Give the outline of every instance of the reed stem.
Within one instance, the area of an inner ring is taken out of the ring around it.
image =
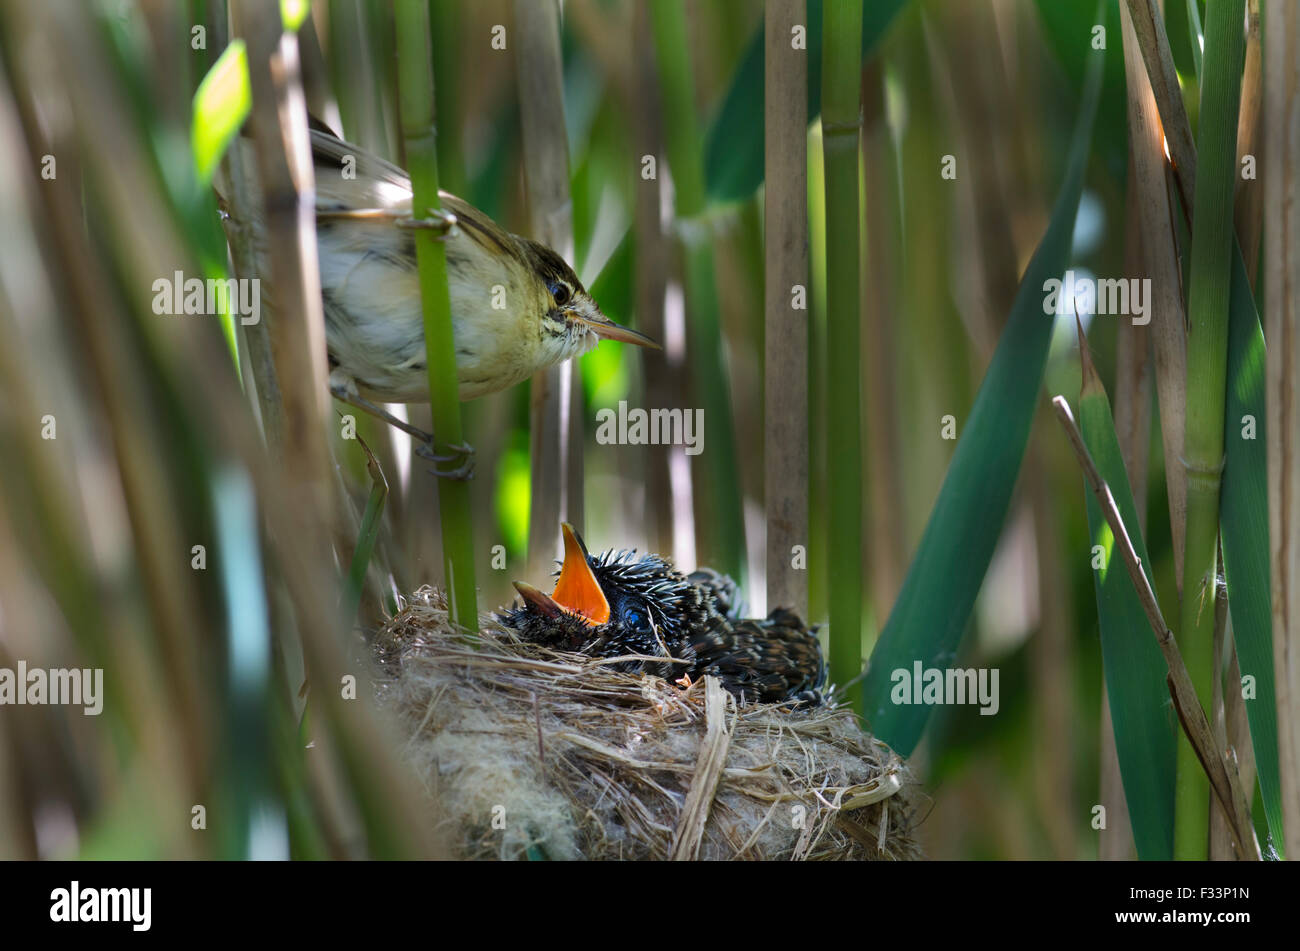
[[[827,335],[828,396],[826,410],[828,493],[828,565],[831,681],[842,684],[856,678],[862,667],[861,621],[862,603],[862,462],[859,291],[859,218],[860,48],[862,5],[854,0],[834,0],[826,5],[823,38],[823,70],[822,117],[826,199]],[[862,690],[856,685],[845,694],[846,701],[855,705]]]
[[[428,6],[424,0],[400,0],[394,5],[399,67],[399,107],[407,161],[412,187],[412,209],[417,220],[440,208],[436,124]],[[428,229],[415,230],[434,433],[441,451],[463,441],[463,435],[448,285],[445,245]],[[441,478],[438,486],[446,587],[452,621],[466,630],[478,630],[472,519],[468,481]]]
[[[1224,458],[1224,425],[1228,340],[1228,312],[1233,234],[1236,133],[1244,52],[1244,0],[1218,0],[1207,11],[1202,104],[1197,151],[1198,175],[1193,201],[1193,230],[1188,301],[1189,325],[1187,348],[1187,409],[1183,462],[1186,472],[1187,506],[1180,642],[1201,706],[1210,709],[1220,483]],[[1209,788],[1193,748],[1184,740],[1179,745],[1175,857],[1182,859],[1206,858]]]
[[[1266,335],[1268,342],[1266,375],[1272,603],[1280,782],[1286,855],[1300,856],[1300,452],[1300,387],[1295,386],[1300,370],[1300,181],[1300,148],[1294,134],[1265,135],[1264,171],[1265,245],[1273,251],[1265,257]],[[1300,5],[1272,4],[1265,7],[1264,52],[1264,127],[1270,130],[1294,130],[1300,123]]]
[[[791,26],[805,22],[805,0],[775,0],[766,6],[765,55],[765,184],[764,201],[766,246],[765,413],[765,497],[767,533],[767,607],[787,606],[807,619],[808,597],[807,570],[794,565],[793,546],[808,547],[808,318],[810,302],[808,257],[807,160],[807,55],[791,46]],[[804,310],[796,309],[792,303],[795,284],[804,288]]]

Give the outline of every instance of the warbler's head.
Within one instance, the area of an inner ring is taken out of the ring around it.
[[[602,337],[657,348],[658,344],[642,334],[619,325],[607,318],[564,259],[550,248],[530,239],[505,232],[484,214],[456,197],[442,194],[444,207],[454,213],[458,226],[446,243],[449,283],[455,332],[461,399],[470,399],[500,390],[532,376],[536,372],[591,350]]]
[[[643,334],[620,325],[606,317],[565,260],[553,250],[538,242],[515,235],[514,239],[518,246],[523,264],[532,274],[541,315],[540,330],[543,345],[564,353],[561,359],[587,352],[603,338],[659,349],[658,343]]]
[[[549,595],[528,583],[514,582],[524,604],[501,615],[502,623],[519,631],[523,638],[560,650],[580,651],[598,656],[633,654],[653,656],[680,656],[691,628],[702,622],[710,609],[700,589],[658,555],[612,550],[593,557],[571,525],[562,525],[565,553],[554,591]],[[668,677],[672,668],[656,672]]]

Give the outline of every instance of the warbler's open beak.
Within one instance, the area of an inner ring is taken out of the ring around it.
[[[573,314],[574,319],[592,329],[600,338],[620,341],[650,348],[661,350],[662,346],[651,338],[634,330],[621,326],[598,312],[597,310],[589,314]]]

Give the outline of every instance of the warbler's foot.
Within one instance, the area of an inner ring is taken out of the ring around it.
[[[355,381],[336,370],[330,377],[330,387],[332,395],[341,401],[357,407],[409,435],[417,445],[414,451],[416,455],[435,464],[435,468],[429,470],[434,476],[463,480],[472,479],[475,463],[475,449],[467,443],[454,444],[447,447],[448,454],[439,454],[436,449],[434,435],[416,427],[388,412],[358,393]],[[455,462],[460,464],[446,470],[438,469],[440,465]]]
[[[451,452],[442,455],[435,450],[431,435],[428,440],[415,449],[416,455],[436,465],[427,471],[440,478],[448,478],[458,480],[468,480],[473,477],[476,461],[476,450],[466,442],[444,447]],[[450,469],[443,469],[438,466],[456,462],[460,464]]]

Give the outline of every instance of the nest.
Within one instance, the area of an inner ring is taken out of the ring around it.
[[[375,643],[383,671],[379,692],[382,705],[399,724],[407,758],[429,791],[433,818],[463,858],[634,859],[907,859],[921,856],[915,838],[918,796],[906,766],[886,745],[863,733],[850,709],[827,704],[810,710],[772,703],[740,706],[712,677],[683,689],[658,677],[609,670],[610,659],[556,652],[523,641],[485,615],[478,638],[469,639],[449,624],[444,596],[426,586],[382,629]]]

